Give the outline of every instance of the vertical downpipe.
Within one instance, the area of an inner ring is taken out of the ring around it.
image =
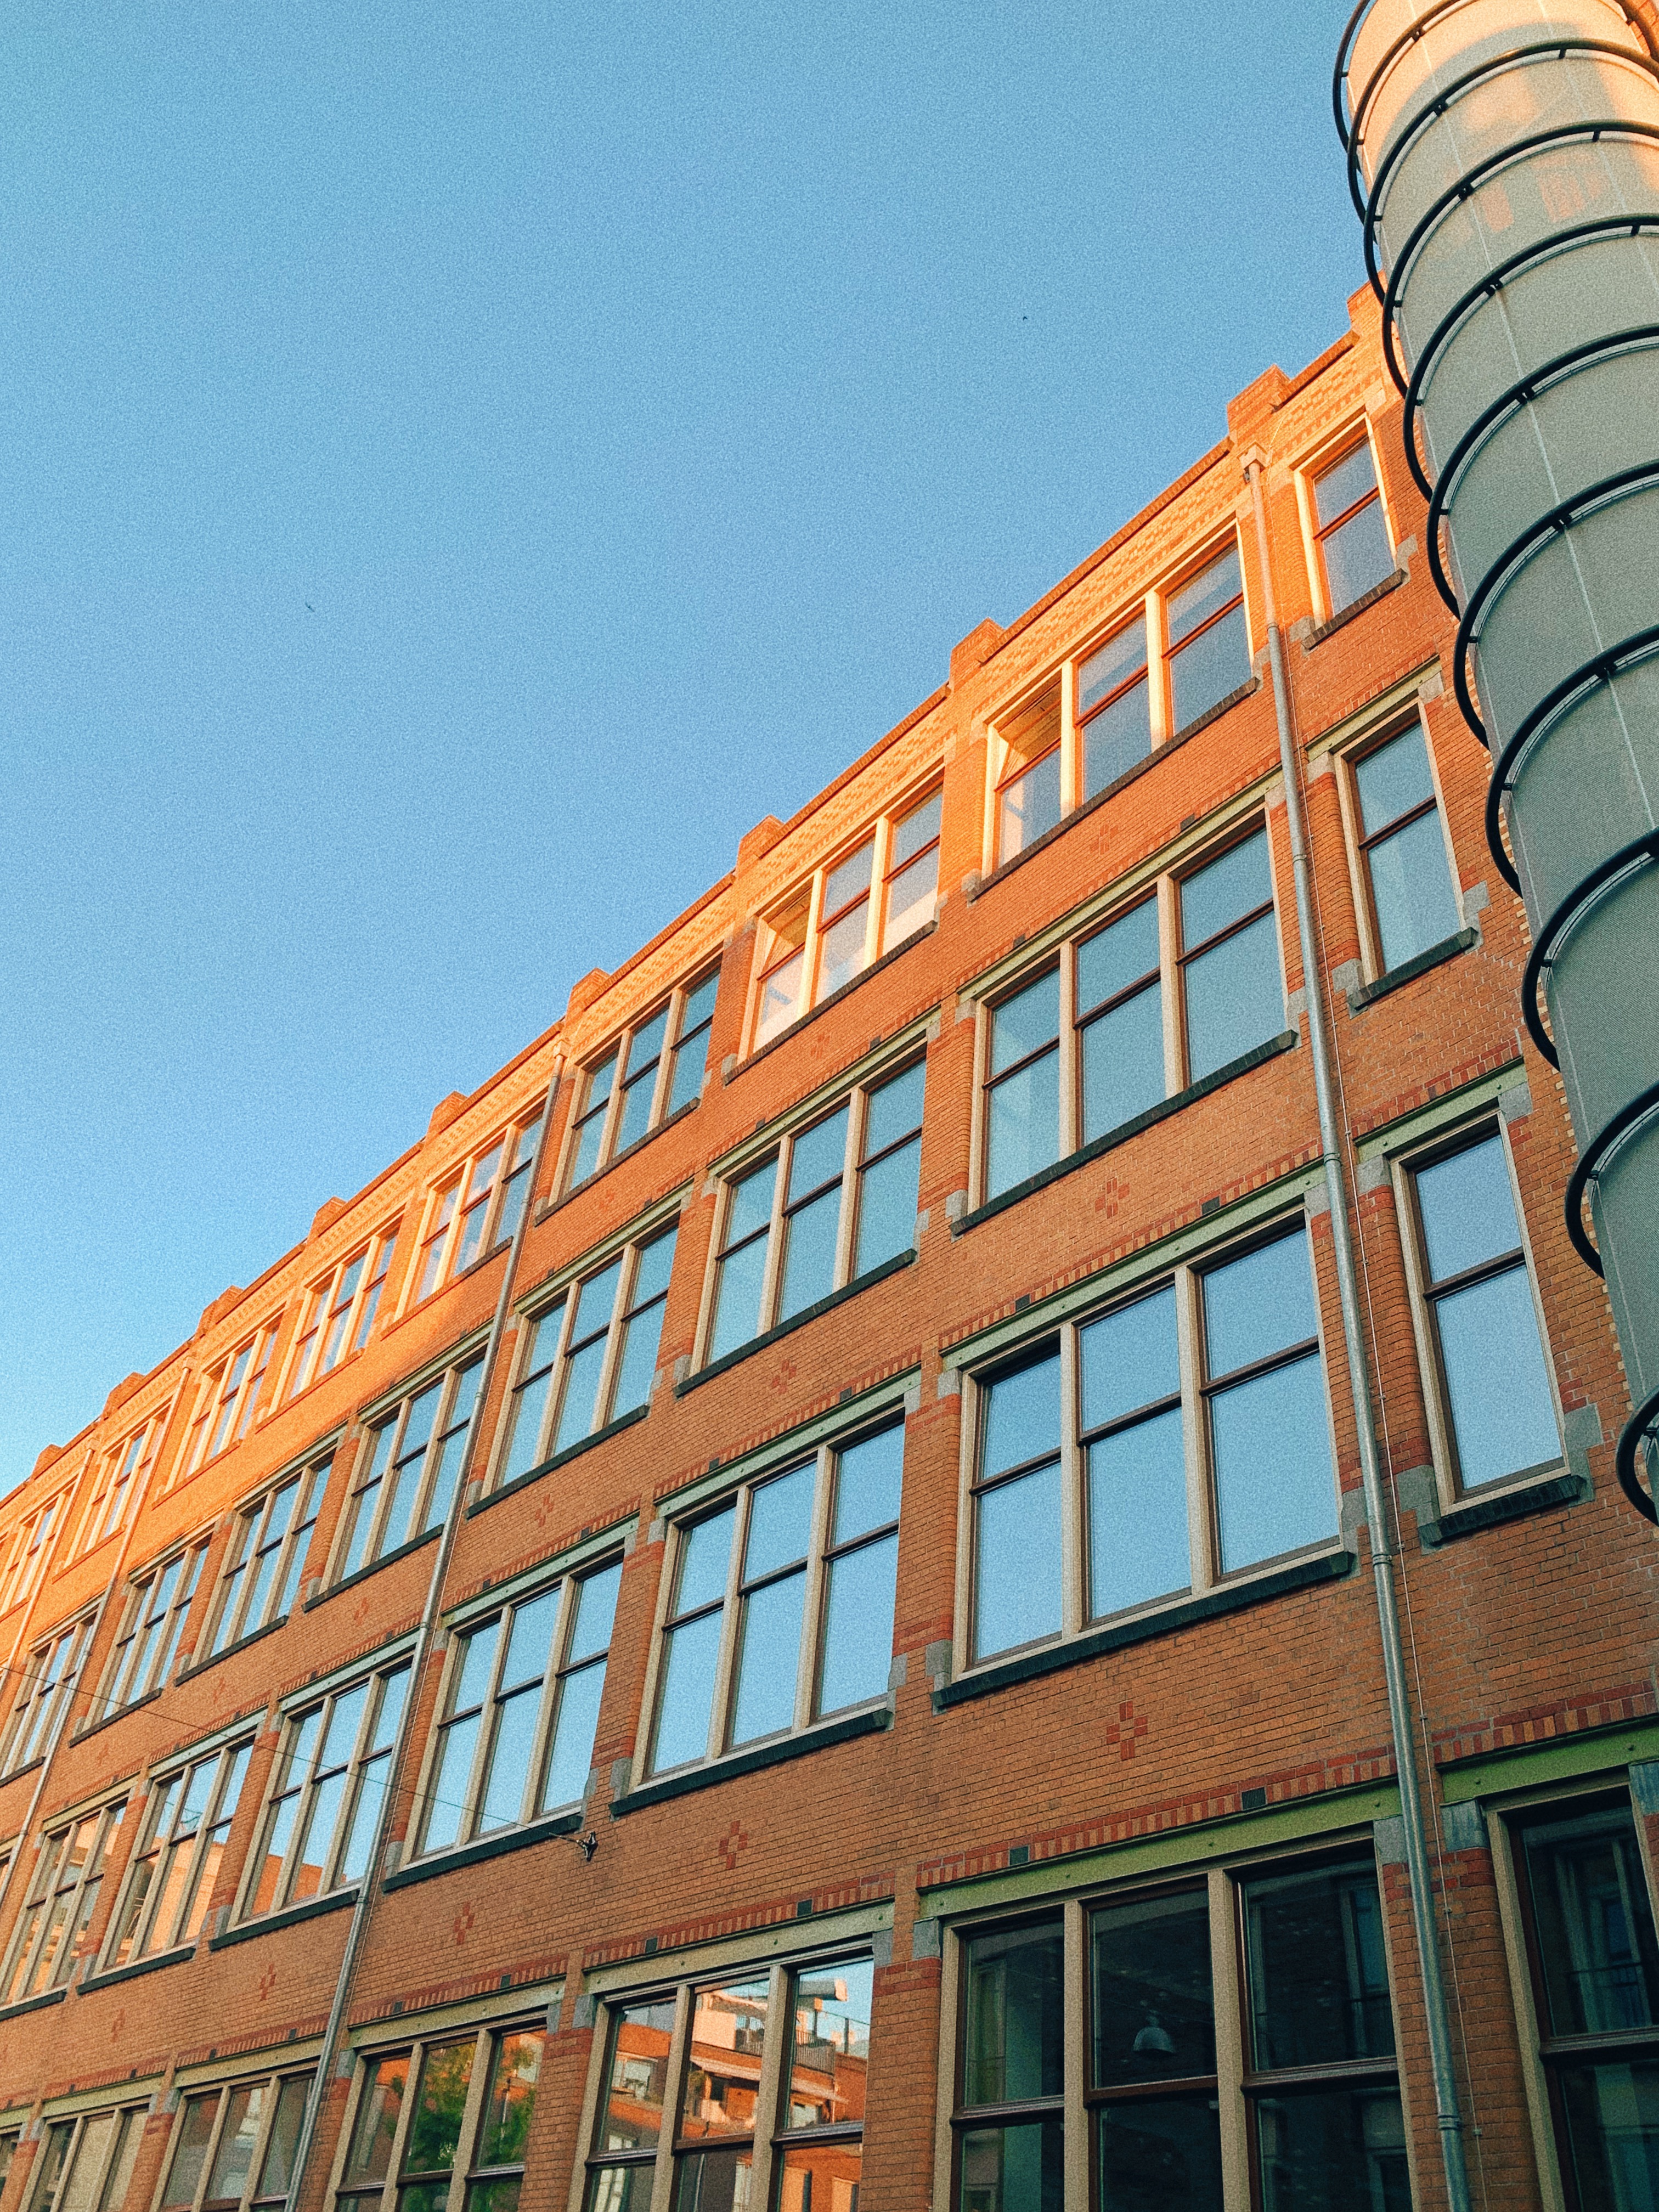
[[[1273,582],[1260,454],[1252,452],[1244,464],[1252,500],[1294,880],[1312,1063],[1345,1346],[1359,1457],[1395,1769],[1399,1784],[1412,1905],[1439,2133],[1449,2212],[1469,2212],[1470,2203],[1449,2024],[1438,1950],[1438,1929],[1417,1767],[1416,1735],[1393,1576],[1397,1547],[1377,1452],[1370,1373],[1349,1218],[1348,1186],[1335,1108],[1323,957],[1316,930],[1299,765]]]

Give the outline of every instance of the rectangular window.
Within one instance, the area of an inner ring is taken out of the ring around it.
[[[1362,878],[1376,974],[1390,970],[1455,934],[1461,925],[1422,725],[1416,721],[1353,760],[1352,772]]]
[[[872,962],[933,922],[937,899],[941,792],[936,788],[880,818],[851,850],[820,868],[766,921],[757,1014],[750,1050],[763,1046],[809,1010],[851,981]]]
[[[1564,1808],[1560,1804],[1516,1819],[1512,1829],[1540,2047],[1560,2172],[1573,2212],[1641,2203],[1659,2162],[1659,1949],[1642,1857],[1629,1803],[1623,1800]]]
[[[118,1967],[196,1941],[207,1917],[252,1747],[250,1738],[151,1779],[137,1838],[105,1946],[104,1967]]]
[[[1170,703],[1170,729],[1178,735],[1250,679],[1251,669],[1241,567],[1237,545],[1233,544],[1167,598],[1164,609],[1167,644],[1165,656]]]
[[[869,2064],[873,1969],[868,1957],[766,1970],[617,2004],[609,2009],[601,2105],[587,2166],[586,2212],[646,2212],[660,2169],[672,2212],[709,2212],[709,2208],[774,2205],[779,2212],[857,2212]],[[676,2057],[675,2022],[683,2008],[687,2026]]]
[[[182,2100],[174,2128],[171,2157],[159,2212],[281,2212],[287,2202],[294,2160],[313,2075],[309,2071],[258,2076],[188,2094]]]
[[[368,1867],[409,1681],[410,1664],[404,1660],[288,1715],[245,1887],[240,1917],[253,1918],[359,1881]]]
[[[875,1702],[885,1694],[890,1666],[903,1441],[902,1422],[836,1447],[824,1447],[802,1465],[748,1482],[709,1514],[674,1531],[671,1607],[662,1631],[650,1771],[657,1774],[803,1728],[831,1713]]]
[[[717,969],[675,991],[648,1016],[629,1027],[586,1072],[580,1109],[572,1123],[565,1188],[574,1188],[700,1097],[719,982]]]
[[[434,1852],[580,1804],[587,1787],[622,1567],[618,1560],[580,1577],[571,1576],[456,1636],[436,1740],[419,1850]]]
[[[146,1487],[166,1426],[166,1413],[159,1412],[123,1442],[102,1455],[96,1480],[82,1515],[76,1546],[77,1555],[82,1555],[125,1525],[129,1505]]]
[[[429,1200],[428,1219],[417,1263],[414,1303],[420,1304],[483,1258],[511,1242],[525,1206],[542,1125],[540,1109],[530,1118],[513,1126],[472,1157]]]
[[[1452,1480],[1466,1491],[1560,1464],[1561,1443],[1531,1277],[1522,1242],[1504,1144],[1499,1131],[1488,1126],[1454,1149],[1412,1162],[1405,1171],[1413,1200],[1420,1341],[1425,1346],[1427,1393],[1439,1413]]]
[[[517,2212],[545,2039],[540,2024],[471,2031],[366,2059],[336,2205],[339,2212],[442,2212],[451,2203],[460,2212]]]
[[[1053,1639],[1322,1541],[1334,1540],[1339,1518],[1310,1253],[1300,1223],[1240,1252],[1195,1263],[976,1377],[977,1421],[972,1475],[974,1550],[971,1662]]]
[[[1082,796],[1086,801],[1149,756],[1152,745],[1145,618],[1141,616],[1091,653],[1077,671],[1076,717],[1082,761]]]
[[[1146,617],[1143,607],[1100,642],[1064,666],[1032,699],[996,720],[998,779],[992,811],[995,865],[1005,864],[1030,848],[1071,811],[1096,797],[1147,758],[1154,743],[1155,712],[1148,659]],[[1064,710],[1068,685],[1075,743],[1067,745]]]
[[[1105,925],[1060,948],[1057,961],[1020,980],[986,1008],[982,1199],[994,1199],[1268,1042],[1285,1027],[1285,1004],[1267,833],[1257,828],[1218,856],[1159,886],[1149,885]]]
[[[308,1292],[301,1331],[290,1363],[288,1388],[289,1396],[296,1395],[312,1382],[331,1371],[345,1357],[362,1349],[372,1330],[398,1233],[395,1225],[337,1265],[329,1276]]]
[[[1267,2212],[1340,2204],[1405,2212],[1410,2203],[1380,1898],[1369,1850],[1279,1866],[1217,1871],[1194,1882],[1067,1905],[1038,1917],[972,1928],[961,1936],[961,2036],[952,2126],[957,2212],[1062,2212],[1067,2133],[1085,2130],[1091,2212],[1142,2205],[1218,2212],[1224,2203],[1256,2202]],[[1231,2151],[1220,2128],[1220,2108],[1242,2093],[1247,2142]],[[1226,2034],[1218,2033],[1222,1990],[1237,1988],[1238,2011]],[[1069,2069],[1066,2039],[1075,2021],[1085,2040]],[[1068,1947],[1066,1918],[1074,1914],[1078,1941]]]
[[[1049,684],[1031,702],[997,723],[997,733],[1002,745],[1002,771],[996,794],[997,858],[1006,863],[1058,824],[1062,812],[1062,716],[1059,684]]]
[[[257,1413],[280,1322],[275,1318],[210,1371],[204,1382],[181,1462],[186,1477],[246,1436]]]
[[[344,1519],[348,1532],[338,1574],[341,1579],[444,1523],[453,1501],[483,1372],[482,1353],[429,1381],[376,1422],[357,1444]]]
[[[215,1656],[289,1614],[298,1595],[311,1535],[332,1462],[326,1458],[289,1478],[240,1512],[226,1554],[208,1656]]]
[[[147,2107],[103,2111],[46,2123],[30,2189],[27,2212],[121,2212],[142,2140]]]
[[[111,1850],[118,1832],[125,1808],[125,1799],[46,1835],[0,1981],[0,2003],[13,2004],[66,1984],[94,1912]]]
[[[1328,617],[1334,617],[1395,572],[1395,563],[1382,507],[1369,439],[1363,434],[1358,442],[1311,478],[1315,528],[1323,571]]]
[[[157,1691],[168,1679],[197,1588],[207,1547],[203,1542],[145,1571],[130,1584],[122,1620],[105,1674],[104,1687],[93,1716],[99,1720]]]
[[[726,1183],[707,1360],[717,1359],[915,1246],[926,1066],[919,1062],[854,1090],[826,1115],[781,1139],[775,1152]]]
[[[9,1611],[32,1596],[43,1572],[61,1516],[68,1510],[72,1491],[65,1488],[38,1510],[18,1527],[7,1562],[3,1587],[0,1591],[0,1612]]]
[[[34,1648],[29,1655],[0,1750],[0,1777],[15,1773],[43,1755],[62,1715],[74,1695],[92,1633],[93,1621],[90,1616],[71,1624]]]
[[[621,1417],[648,1404],[655,1371],[677,1237],[677,1224],[652,1237],[629,1246],[522,1328],[519,1376],[511,1396],[499,1481],[514,1480]]]

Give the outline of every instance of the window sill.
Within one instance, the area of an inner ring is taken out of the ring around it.
[[[138,1698],[131,1700],[111,1713],[76,1731],[70,1740],[72,1744],[77,1747],[128,1717],[142,1711],[159,1698],[165,1685],[161,1685]]]
[[[580,1808],[574,1811],[545,1818],[462,1846],[448,1849],[416,1862],[386,1877],[380,1886],[386,1894],[552,1839],[576,1834],[581,1827],[583,1816]]]
[[[960,1236],[1039,1190],[1089,1164],[1145,1131],[1297,1044],[1300,1031],[1291,1028],[1190,1085],[988,1201],[951,1224],[952,1237]]]
[[[1346,994],[1351,1014],[1358,1014],[1371,1004],[1431,969],[1459,956],[1480,942],[1477,930],[1466,927],[1377,977],[1375,981],[1352,988]]]
[[[1154,1640],[1272,1601],[1289,1593],[1346,1577],[1357,1568],[1357,1555],[1343,1547],[1190,1597],[1004,1662],[985,1665],[933,1691],[933,1706],[936,1713],[1021,1683],[1063,1670],[1127,1647]]]
[[[302,1610],[310,1612],[345,1591],[356,1587],[374,1575],[438,1540],[442,1533],[440,1523],[375,1559],[305,1601]]]
[[[737,1081],[746,1071],[788,1042],[817,1019],[843,1002],[856,990],[938,930],[937,918],[925,925],[866,966],[848,981],[756,1049],[732,1073],[727,1082]],[[879,1043],[879,1036],[871,1042]]]
[[[276,1633],[284,1626],[290,1616],[287,1613],[242,1637],[220,1651],[178,1672],[174,1677],[175,1686],[194,1680],[212,1668],[247,1650]]]
[[[361,1885],[354,1884],[346,1888],[252,1920],[224,1931],[210,1939],[209,1949],[215,1952],[284,1930],[290,1927],[356,1905]]]
[[[1407,579],[1405,570],[1397,568],[1343,609],[1312,630],[1304,641],[1304,653],[1310,653],[1320,644],[1401,586]]]
[[[814,1752],[889,1730],[892,1722],[891,1709],[885,1704],[841,1720],[818,1724],[799,1734],[634,1788],[611,1802],[611,1815],[615,1819],[805,1756]]]
[[[913,1247],[872,1269],[769,1330],[708,1364],[674,1386],[677,1399],[726,1372],[891,1275],[915,1263],[919,1255]]]
[[[4,1787],[34,1771],[44,1764],[44,1756],[37,1756],[25,1765],[7,1771],[3,1776],[0,1776],[0,1787]]]
[[[1433,1522],[1419,1523],[1419,1539],[1428,1549],[1539,1513],[1574,1505],[1589,1494],[1589,1488],[1577,1474],[1557,1466],[1543,1475],[1535,1475],[1492,1495],[1469,1493]]]
[[[78,1994],[84,1995],[182,1963],[194,1955],[196,1947],[192,1942],[131,1964],[88,1977],[78,1984]]]
[[[580,1197],[588,1194],[617,1168],[636,1158],[650,1145],[694,1112],[701,1102],[701,1092],[632,1143],[626,1150],[615,1154],[606,1164],[567,1190],[562,1196],[543,1202],[532,1216],[537,1226]]]
[[[30,2013],[62,2003],[68,1995],[67,1988],[60,1988],[0,2008],[0,2021],[7,2021]]]
[[[471,1518],[532,1485],[645,1419],[650,1410],[648,1404],[633,1409],[537,1466],[465,1507],[465,1516]]]

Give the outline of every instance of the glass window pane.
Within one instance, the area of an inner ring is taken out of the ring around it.
[[[569,1638],[568,1658],[573,1663],[609,1648],[623,1565],[620,1560],[584,1578],[577,1586],[575,1618]]]
[[[891,950],[932,921],[936,907],[939,856],[935,848],[922,854],[890,878],[888,888],[886,920],[881,950],[884,952]]]
[[[228,2093],[225,2116],[204,2203],[239,2202],[247,2184],[264,2110],[264,2084],[234,2088]]]
[[[1311,1270],[1304,1232],[1299,1230],[1210,1271],[1202,1278],[1207,1374],[1218,1378],[1317,1334],[1317,1318]]]
[[[1382,968],[1390,970],[1455,934],[1461,926],[1448,868],[1437,811],[1431,810],[1370,848],[1368,857]]]
[[[1142,1406],[1179,1393],[1180,1379],[1174,1286],[1168,1286],[1088,1324],[1079,1334],[1082,1379],[1082,1427],[1085,1432],[1136,1412]]]
[[[1172,643],[1178,643],[1241,592],[1242,583],[1237,545],[1227,549],[1170,598],[1168,605],[1168,634]]]
[[[803,1571],[764,1586],[744,1600],[731,1741],[736,1747],[787,1729],[793,1723],[806,1576]]]
[[[1273,887],[1266,832],[1258,832],[1183,880],[1180,886],[1182,941],[1185,950],[1192,951],[1257,908],[1273,902]]]
[[[609,1417],[612,1420],[648,1404],[658,1362],[665,1306],[657,1301],[635,1316],[624,1326]]]
[[[890,864],[896,867],[911,859],[925,847],[939,838],[942,792],[937,789],[895,825]]]
[[[1269,913],[1186,963],[1184,970],[1188,1081],[1195,1083],[1277,1035],[1285,1025],[1285,1010],[1273,917]]]
[[[844,1167],[848,1109],[844,1105],[835,1113],[798,1136],[793,1141],[786,1204],[794,1205],[810,1193],[841,1177]]]
[[[1462,1484],[1470,1488],[1560,1459],[1561,1446],[1527,1270],[1520,1266],[1435,1301],[1450,1418]]]
[[[409,2053],[404,2052],[378,2062],[365,2084],[356,2115],[343,2179],[347,2185],[379,2182],[386,2176],[407,2080]]]
[[[598,1412],[598,1395],[608,1343],[608,1336],[600,1336],[569,1357],[566,1364],[565,1388],[553,1449],[556,1455],[588,1435],[596,1425]]]
[[[1172,657],[1170,666],[1175,731],[1177,735],[1249,680],[1251,673],[1244,611],[1242,603]]]
[[[652,1770],[656,1772],[706,1758],[723,1615],[717,1610],[668,1633],[665,1639],[663,1683],[652,1762]]]
[[[287,2077],[280,2085],[276,2108],[267,2139],[255,2195],[256,2203],[285,2199],[291,2178],[294,2158],[312,2079],[308,2075]]]
[[[1395,572],[1395,562],[1389,544],[1380,501],[1373,500],[1322,541],[1332,614],[1339,613]]]
[[[890,1152],[863,1172],[860,1179],[856,1250],[852,1271],[855,1279],[915,1245],[921,1145],[919,1137]]]
[[[129,2109],[118,2116],[117,2141],[107,2166],[97,2200],[98,2212],[122,2212],[144,2131],[145,2113],[143,2108]],[[0,2186],[3,2185],[5,2163],[0,2160]]]
[[[1250,1879],[1243,1883],[1249,2005],[1254,2068],[1261,2071],[1393,2056],[1395,2043],[1376,1869],[1369,1856],[1341,1864]]]
[[[769,1221],[777,1164],[775,1158],[732,1185],[724,1241],[727,1248],[763,1230]]]
[[[677,1617],[722,1596],[726,1588],[735,1516],[734,1503],[686,1530],[681,1548],[675,1607]]]
[[[1002,786],[1000,789],[999,860],[1006,862],[1056,825],[1060,818],[1060,755],[1057,747],[1045,757]]]
[[[805,1557],[810,1540],[815,1468],[811,1463],[758,1487],[753,1492],[744,1555],[744,1579],[750,1582]]]
[[[835,1559],[830,1568],[826,1604],[823,1652],[817,1711],[828,1714],[880,1696],[886,1691],[890,1669],[897,1547],[897,1536],[890,1536]]]
[[[987,1386],[980,1474],[983,1479],[1060,1449],[1060,1354],[1057,1347],[1039,1359],[999,1376]]]
[[[1077,955],[1077,1004],[1084,1013],[1159,971],[1158,927],[1156,900],[1148,899],[1079,945]]]
[[[527,1689],[503,1700],[497,1708],[495,1739],[491,1747],[478,1817],[478,1831],[483,1834],[518,1822],[523,1816],[523,1804],[535,1742],[539,1702],[536,1689]]]
[[[778,1302],[778,1321],[786,1320],[830,1294],[836,1287],[836,1261],[841,1212],[841,1189],[838,1184],[790,1216],[786,1223],[782,1277]]]
[[[852,980],[864,966],[869,915],[869,903],[866,899],[829,925],[821,936],[817,997],[825,998]]]
[[[623,2008],[613,2017],[608,2100],[601,2128],[599,2148],[609,2151],[653,2148],[659,2138],[675,2006],[672,1998]]]
[[[1642,2212],[1659,2203],[1659,2060],[1638,2056],[1560,2067],[1556,2075],[1565,2138],[1563,2163],[1571,2171],[1579,2203],[1595,2212]]]
[[[1157,982],[1089,1024],[1081,1033],[1083,1104],[1083,1140],[1086,1145],[1159,1103],[1166,1096],[1162,989]]]
[[[1316,1353],[1215,1395],[1211,1401],[1212,1442],[1223,1570],[1227,1572],[1337,1534],[1337,1492],[1327,1425],[1321,1362]]]
[[[696,2138],[750,2132],[754,2128],[760,2075],[768,2024],[769,1980],[763,1977],[753,1980],[727,1983],[697,1990],[695,1994],[684,2092],[679,2124],[681,2137]],[[699,2201],[694,2194],[688,2201],[695,2206]]]
[[[1146,664],[1145,618],[1139,618],[1117,633],[1082,663],[1078,674],[1078,712],[1084,715]]]
[[[1402,2111],[1398,2092],[1392,2088],[1322,2088],[1257,2099],[1252,2106],[1261,2176],[1263,2212],[1297,2212],[1308,2203],[1364,2206],[1370,2212],[1410,2212],[1411,2202]]]
[[[760,1332],[761,1308],[769,1239],[758,1236],[720,1261],[709,1352],[711,1362],[752,1340]]]
[[[1529,1823],[1522,1833],[1550,2032],[1557,2035],[1618,2032],[1659,2025],[1659,1962],[1650,1906],[1631,1812],[1622,1805],[1564,1820]]]
[[[1060,1016],[1060,985],[1058,970],[1051,970],[993,1009],[990,1068],[992,1075],[999,1074],[1043,1045],[1058,1038]]]
[[[552,1636],[556,1623],[561,1595],[558,1587],[519,1606],[514,1614],[500,1684],[502,1692],[530,1682],[539,1682],[545,1673]]]
[[[978,1506],[975,1656],[979,1658],[1059,1633],[1061,1627],[1061,1541],[1060,1468],[1057,1462],[980,1497]]]
[[[1316,477],[1314,487],[1317,522],[1323,528],[1376,487],[1370,442],[1363,439],[1344,456]]]
[[[428,2047],[423,2057],[416,2108],[404,2148],[403,2170],[405,2174],[422,2174],[447,2171],[453,2165],[459,2135],[475,2049],[474,2039],[471,2037]]]
[[[1501,1139],[1495,1135],[1419,1170],[1416,1180],[1427,1261],[1431,1280],[1443,1281],[1520,1246],[1521,1240]]]
[[[804,951],[798,951],[769,972],[765,979],[756,1040],[758,1045],[779,1032],[794,1018],[799,1005],[805,957]]]
[[[1085,724],[1084,730],[1084,799],[1091,798],[1147,757],[1152,750],[1149,688],[1145,682],[1135,684]]]
[[[501,2036],[497,2045],[473,2165],[485,2167],[518,2164],[524,2162],[544,2040],[541,2031],[520,2031]]]
[[[590,1771],[605,1676],[604,1663],[596,1663],[567,1674],[561,1682],[556,1723],[546,1781],[543,1791],[543,1809],[575,1803],[584,1796]]]
[[[1057,1047],[1000,1082],[990,1091],[987,1133],[987,1197],[995,1197],[1054,1164],[1059,1154],[1059,1056]]]
[[[835,1507],[831,1543],[839,1546],[869,1529],[887,1525],[899,1518],[904,1429],[897,1424],[843,1449],[838,1456]]]
[[[793,2032],[788,2060],[787,2126],[794,2130],[861,2121],[865,2116],[873,1969],[869,1959],[804,1972],[795,1983]]]
[[[1416,723],[1358,761],[1354,771],[1364,835],[1371,839],[1401,815],[1433,800],[1434,792],[1422,727]]]
[[[1208,1897],[1204,1890],[1132,1902],[1097,1910],[1091,1923],[1095,2082],[1103,2087],[1206,2075],[1216,2070]]]
[[[570,1333],[571,1343],[581,1343],[609,1325],[614,1309],[617,1286],[622,1263],[620,1256],[580,1285]]]
[[[862,1155],[866,1160],[888,1149],[906,1135],[920,1130],[923,1117],[925,1063],[919,1062],[890,1081],[871,1091],[868,1097]]]
[[[615,1153],[619,1154],[636,1143],[647,1133],[655,1085],[655,1071],[653,1067],[625,1086],[615,1141]]]
[[[825,882],[823,910],[827,917],[840,912],[851,900],[868,891],[872,879],[873,840],[869,840],[829,872]]]
[[[187,2206],[194,2201],[222,2093],[216,2090],[186,2100],[167,2188],[162,2201],[164,2208]],[[48,2148],[48,2160],[54,2153],[60,2162],[70,2130],[65,2126],[58,2141],[56,2129]]]
[[[963,2104],[969,2107],[1061,2094],[1063,2085],[1063,1927],[1058,1917],[1031,1926],[970,1936],[966,1945],[966,2030]]]
[[[779,2154],[780,2173],[777,2212],[811,2212],[811,2208],[827,2207],[827,2212],[855,2212],[861,2197],[862,2139],[854,2138],[814,2144],[804,2143],[784,2148]]]
[[[1064,2189],[1063,2127],[1058,2116],[1008,2126],[970,2130],[962,2136],[960,2212],[1062,2212]]]
[[[1218,2096],[1201,2094],[1110,2103],[1098,2111],[1100,2212],[1222,2212],[1224,2202]]]
[[[1094,1619],[1190,1587],[1191,1573],[1182,1418],[1177,1407],[1116,1432],[1087,1449],[1090,1613]]]

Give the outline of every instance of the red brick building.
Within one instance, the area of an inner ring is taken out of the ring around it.
[[[246,1288],[234,1288],[1,1506],[0,2125],[9,2212],[241,2212],[283,2202],[320,2063],[302,2201],[334,2212],[778,2206],[789,2212],[1437,2204],[1444,2198],[1307,1027],[1310,987],[1329,1006],[1380,1441],[1391,1498],[1456,2063],[1476,2201],[1501,2207],[1650,2204],[1659,2152],[1659,1955],[1651,1899],[1659,1812],[1651,1540],[1609,1476],[1626,1397],[1601,1286],[1571,1255],[1560,1212],[1572,1152],[1559,1085],[1518,1019],[1525,918],[1492,871],[1481,830],[1486,762],[1449,697],[1450,623],[1430,583],[1369,293],[1347,336],[1293,380],[1272,370],[1232,404],[1226,439],[1007,629],[986,621],[951,653],[949,679],[790,823],[758,824],[727,876],[616,973],[584,978],[560,1020]],[[1300,942],[1246,455],[1259,454],[1322,945]]]

